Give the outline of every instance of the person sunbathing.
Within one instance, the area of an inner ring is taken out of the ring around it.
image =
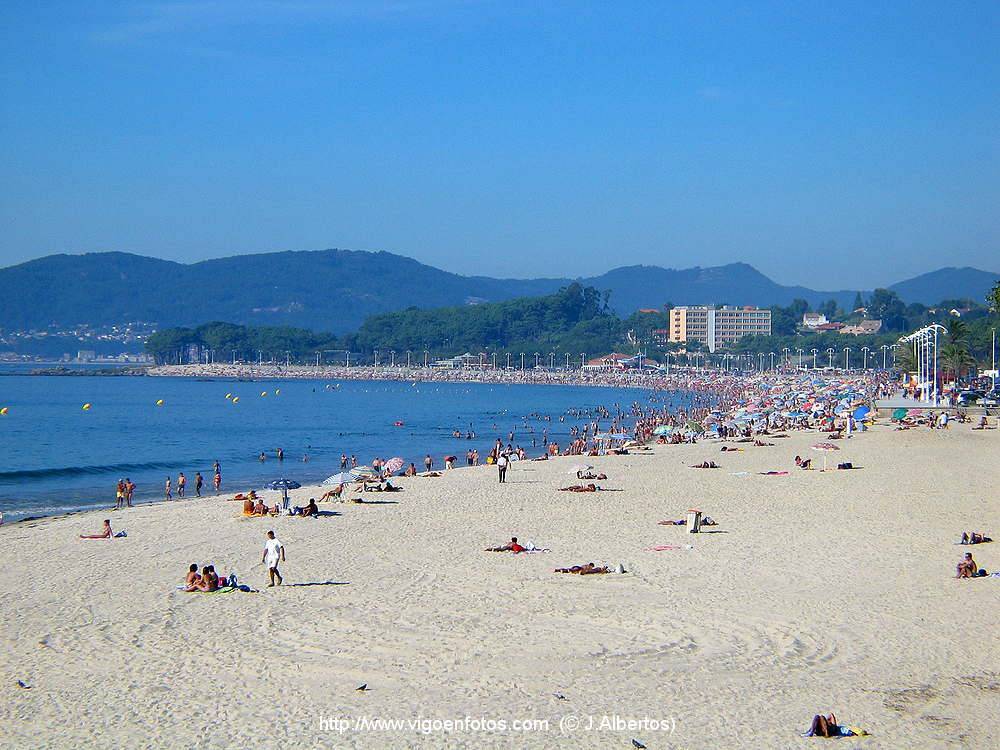
[[[198,567],[196,563],[192,563],[189,567],[189,570],[185,578],[185,587],[189,590],[200,580],[200,576],[198,572]]]
[[[741,450],[740,449],[734,446],[730,447],[731,446],[723,446],[720,450],[720,452],[738,452]]]
[[[512,537],[509,543],[498,547],[488,548],[484,551],[493,552],[510,552],[517,553],[524,552],[526,548],[519,544],[516,537]]]
[[[811,463],[812,459],[803,459],[797,455],[795,457],[795,462],[796,466],[805,470],[809,470],[811,467]]]
[[[81,534],[80,539],[111,539],[114,537],[109,519],[105,519],[103,523],[103,531],[99,534],[85,535]]]
[[[433,471],[427,471],[419,476],[424,477],[434,478],[443,476],[441,472]]]
[[[324,493],[320,498],[321,502],[329,500],[341,500],[345,484],[340,484],[335,488]]]
[[[586,563],[588,564],[555,569],[554,572],[561,573],[566,573],[582,575],[595,574],[607,574],[612,572],[607,566],[597,567],[593,562]]]
[[[253,505],[252,515],[257,516],[263,516],[267,514],[268,510],[262,500],[258,500],[254,506]]]
[[[583,472],[577,472],[578,479],[585,480],[607,480],[607,476],[603,473],[597,474],[592,473],[594,472],[581,473]]]
[[[693,465],[692,464],[691,468],[707,469],[712,469],[721,468],[713,461],[705,461],[699,464]]]
[[[762,441],[758,439],[754,441],[754,445],[758,447],[770,447],[776,445],[773,443],[767,443]]]
[[[219,577],[215,571],[214,565],[208,565],[207,568],[210,585],[215,588],[219,588]]]
[[[248,497],[246,497],[243,503],[243,514],[246,516],[250,516],[254,515],[255,508],[255,504],[253,500]]]
[[[978,567],[971,554],[967,552],[956,567],[956,579],[977,577],[978,573]]]
[[[809,730],[807,736],[831,737],[850,736],[854,736],[855,732],[845,726],[839,725],[834,714],[832,712],[829,716],[815,715],[813,719]]]
[[[559,488],[559,491],[578,492],[596,492],[601,489],[593,483],[590,483],[586,485],[572,485],[565,487]]]
[[[974,532],[963,532],[960,544],[965,545],[985,543],[994,541],[991,538],[981,533],[972,531]]]
[[[295,507],[292,515],[299,515],[305,517],[311,516],[318,517],[318,507],[314,498],[310,498],[309,503],[303,507]]]

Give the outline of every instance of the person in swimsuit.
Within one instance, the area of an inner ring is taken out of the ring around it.
[[[81,534],[80,539],[111,539],[114,537],[109,519],[105,519],[103,523],[103,530],[100,534],[86,535]]]
[[[164,488],[165,492],[165,500],[172,500],[171,481],[170,477],[166,477]]]
[[[566,568],[558,568],[553,572],[562,573],[567,573],[583,575],[594,574],[606,574],[612,571],[606,566],[597,567],[591,562],[581,566],[573,566]]]
[[[978,567],[973,558],[971,553],[967,552],[958,564],[956,568],[956,578],[969,578],[976,577],[978,573]]]
[[[192,590],[192,587],[200,580],[200,576],[198,572],[198,566],[195,562],[189,566],[189,570],[185,579],[185,586],[187,590]]]
[[[195,483],[196,497],[201,497],[201,492],[203,485],[204,481],[202,476],[200,472],[196,472],[195,479]]]

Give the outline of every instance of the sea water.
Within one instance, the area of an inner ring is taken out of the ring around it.
[[[551,440],[567,445],[570,427],[588,422],[587,414],[597,406],[628,411],[632,403],[649,404],[651,392],[639,389],[530,385],[465,384],[421,382],[273,380],[250,382],[121,376],[37,376],[14,374],[0,378],[0,406],[9,410],[0,420],[0,508],[6,520],[114,506],[116,482],[127,477],[135,483],[137,503],[163,499],[165,478],[171,477],[175,499],[178,472],[187,475],[187,496],[194,496],[196,471],[204,477],[203,495],[212,495],[213,461],[220,461],[224,494],[262,488],[265,483],[283,476],[307,485],[340,471],[340,454],[355,455],[359,464],[370,464],[373,457],[399,456],[423,470],[425,454],[431,454],[436,468],[443,468],[443,456],[454,453],[463,467],[467,450],[477,448],[483,461],[497,438],[521,446],[531,456],[542,454],[543,429]],[[673,393],[667,398],[676,405],[687,403],[686,393]],[[284,449],[284,462],[274,458],[278,447]]]

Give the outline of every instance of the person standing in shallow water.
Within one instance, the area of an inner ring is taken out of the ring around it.
[[[200,472],[196,472],[195,479],[195,485],[196,497],[201,497],[201,492],[203,485],[204,481],[202,476]]]
[[[171,481],[170,476],[166,477],[164,489],[165,493],[165,500],[172,500],[172,496]]]

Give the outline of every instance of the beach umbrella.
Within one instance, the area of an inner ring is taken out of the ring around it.
[[[265,487],[272,490],[280,490],[282,494],[282,508],[287,511],[289,505],[288,492],[289,489],[299,489],[302,485],[298,481],[281,478],[267,483]]]
[[[356,478],[359,478],[363,476],[371,476],[375,474],[375,472],[373,468],[369,466],[361,466],[350,469],[350,473]]]
[[[673,427],[668,425],[661,425],[656,427],[653,431],[653,435],[666,435],[673,431]]]
[[[687,422],[685,426],[687,430],[692,432],[699,433],[703,432],[704,430],[703,426],[697,421],[692,420]]]
[[[901,420],[905,418],[907,414],[907,408],[898,408],[893,411],[891,415],[891,419],[896,421]]]
[[[355,476],[349,472],[340,472],[329,477],[322,482],[323,485],[332,486],[336,486],[349,483],[355,480]]]
[[[827,454],[835,451],[839,451],[840,447],[828,442],[823,443],[818,443],[811,446],[811,450],[822,452],[824,455],[824,466],[823,470],[826,471],[827,467]]]
[[[866,406],[858,406],[853,413],[853,417],[857,420],[861,420],[865,419],[870,412],[870,408]]]
[[[286,491],[289,489],[299,489],[302,485],[296,481],[284,478],[279,478],[281,479],[274,480],[266,484],[265,488],[273,490],[279,490]]]
[[[383,467],[386,473],[393,474],[399,471],[405,464],[403,457],[393,457],[388,460]]]

